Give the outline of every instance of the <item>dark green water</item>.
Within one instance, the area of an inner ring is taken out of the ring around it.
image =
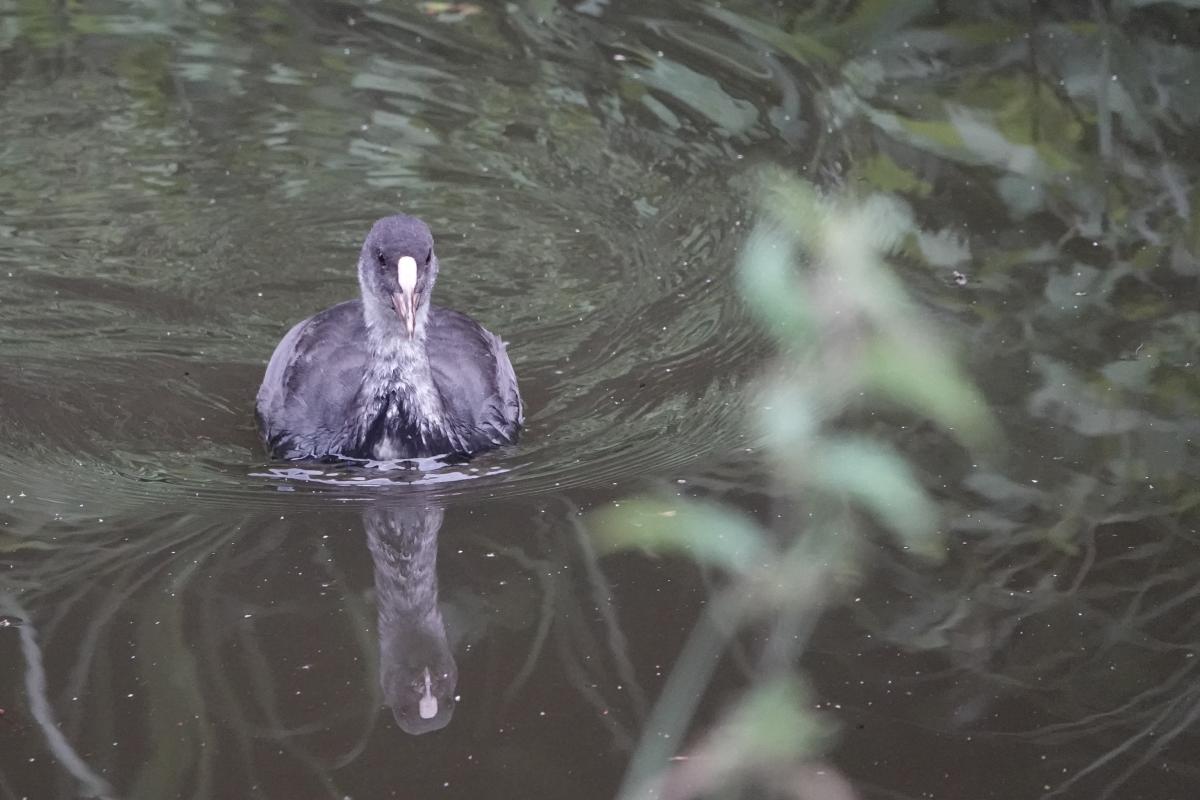
[[[1199,793],[1200,619],[1198,303],[1200,23],[1184,3],[1136,13],[1104,50],[1069,37],[1091,35],[1067,16],[973,15],[982,4],[946,4],[929,20],[899,4],[815,3],[814,45],[778,32],[809,29],[777,4],[522,0],[442,13],[423,3],[0,2],[0,613],[13,624],[0,629],[0,797],[612,798],[653,703],[707,593],[707,578],[680,562],[596,555],[584,512],[645,489],[722,496],[761,512],[769,494],[743,421],[744,392],[768,351],[734,292],[731,271],[753,215],[752,168],[776,163],[826,184],[868,185],[906,195],[927,234],[897,258],[903,280],[960,345],[1003,426],[1006,444],[981,465],[919,425],[874,428],[916,458],[945,508],[952,557],[935,571],[880,545],[858,600],[829,613],[805,662],[821,704],[843,727],[830,759],[867,798],[1189,798]],[[510,342],[529,422],[519,447],[434,472],[291,472],[265,461],[253,427],[252,400],[271,348],[292,322],[355,293],[354,257],[371,220],[401,209],[432,225],[442,263],[438,302],[471,313]],[[408,734],[388,710],[409,690],[414,652],[454,673],[432,733]],[[1022,95],[1032,29],[1044,87],[1032,110]],[[734,663],[705,696],[703,719],[745,680]],[[1090,93],[1100,66],[1121,77],[1111,95]]]

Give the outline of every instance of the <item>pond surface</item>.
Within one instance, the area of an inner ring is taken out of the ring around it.
[[[859,597],[826,617],[804,662],[822,708],[843,726],[829,758],[865,798],[1194,797],[1199,787],[1200,658],[1197,434],[1200,430],[1197,173],[1198,37],[1176,39],[1196,15],[1134,18],[1153,40],[1140,51],[1112,46],[1110,72],[1138,58],[1173,66],[1158,105],[1137,85],[1106,100],[1115,122],[1099,124],[1069,80],[1045,96],[1041,140],[1008,144],[957,120],[958,141],[902,121],[938,98],[977,99],[998,126],[1026,112],[905,12],[887,26],[855,30],[853,4],[816,3],[832,34],[823,44],[778,33],[797,21],[771,4],[666,2],[352,3],[97,2],[79,6],[0,0],[0,623],[0,797],[320,797],[613,798],[651,708],[707,595],[710,577],[679,561],[597,554],[586,513],[643,490],[722,497],[759,512],[771,494],[744,420],[748,389],[770,352],[735,292],[732,270],[754,215],[754,168],[775,163],[824,183],[862,183],[906,195],[928,235],[898,260],[903,281],[962,348],[1004,428],[1005,447],[982,465],[919,425],[877,430],[917,459],[946,510],[952,558],[934,570],[879,543]],[[253,425],[253,398],[268,356],[291,323],[356,293],[354,258],[371,220],[399,209],[422,216],[433,227],[442,264],[438,302],[468,312],[508,340],[529,418],[520,446],[449,467],[298,468],[266,462]],[[1070,20],[1036,20],[1048,72],[1087,74],[1098,49],[1052,42]],[[1023,64],[1021,26],[987,49],[988,65]],[[704,696],[703,719],[745,681],[732,663]],[[1115,197],[1135,178],[1148,200],[1096,202],[1107,179]],[[421,699],[427,665],[443,676]],[[1134,154],[1109,174],[1090,166]],[[949,63],[962,69],[911,88]]]

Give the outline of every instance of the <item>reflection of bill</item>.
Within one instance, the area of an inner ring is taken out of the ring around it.
[[[438,605],[436,565],[438,534],[444,516],[441,507],[378,503],[364,511],[364,522],[374,566],[380,645],[380,678],[383,695],[401,729],[410,734],[421,734],[444,728],[451,720],[458,674]]]

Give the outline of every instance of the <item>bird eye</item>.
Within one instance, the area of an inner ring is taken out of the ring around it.
[[[425,264],[428,265],[430,264],[432,256],[432,248],[430,248],[427,253],[425,260]]]
[[[380,267],[387,267],[385,253],[380,249],[377,253],[377,257]]]

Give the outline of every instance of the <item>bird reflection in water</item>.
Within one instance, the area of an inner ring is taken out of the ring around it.
[[[410,734],[423,734],[446,727],[452,717],[458,674],[439,607],[436,567],[438,535],[443,519],[443,510],[435,505],[379,502],[367,508],[363,517],[374,568],[380,643],[380,677],[382,692],[400,728]]]

